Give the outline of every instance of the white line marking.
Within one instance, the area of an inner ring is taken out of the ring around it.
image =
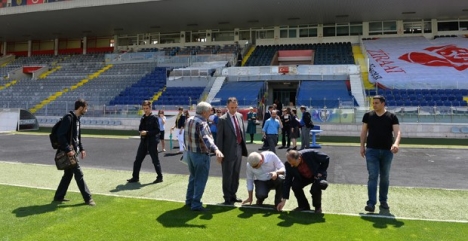
[[[404,220],[427,221],[439,222],[462,223],[468,223],[468,220],[454,220],[432,219],[425,219],[406,217],[399,217],[383,215],[375,214],[370,214],[358,213],[360,214],[352,213],[322,213],[324,214],[328,214],[348,216],[363,217],[368,217],[381,218],[399,220]],[[165,199],[158,198],[140,197],[130,196],[124,195],[120,195],[105,193],[92,193],[94,194],[106,196],[117,197],[130,198],[137,199],[150,200],[167,201],[179,203],[185,203],[179,200]],[[0,185],[30,188],[44,190],[56,190],[51,188],[38,187],[23,185],[16,185],[4,183],[0,183]],[[219,203],[203,203],[205,204],[215,206],[226,206]],[[269,209],[269,208],[256,207],[248,206],[234,206],[237,207],[246,207],[250,208]],[[79,191],[69,191],[70,192],[79,193]],[[313,213],[313,211],[306,211],[309,213]],[[286,211],[292,211],[290,210],[283,210]]]

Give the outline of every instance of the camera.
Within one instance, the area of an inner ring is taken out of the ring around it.
[[[320,177],[317,181],[319,182],[319,186],[321,190],[326,190],[328,187],[328,183],[325,179],[321,178]]]

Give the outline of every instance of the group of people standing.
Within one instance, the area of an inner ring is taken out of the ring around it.
[[[273,151],[253,152],[248,155],[246,144],[246,130],[243,115],[237,112],[238,104],[236,97],[230,97],[227,102],[227,112],[217,117],[216,134],[216,140],[210,130],[210,122],[215,122],[209,117],[214,111],[209,103],[201,102],[196,106],[196,116],[187,120],[185,127],[185,145],[187,149],[187,161],[190,174],[186,195],[185,205],[194,211],[204,211],[208,209],[203,207],[201,201],[208,177],[210,167],[209,154],[214,152],[217,160],[222,166],[222,188],[224,205],[232,205],[237,202],[252,204],[254,189],[255,189],[256,204],[262,205],[270,190],[275,189],[275,208],[281,211],[289,197],[289,190],[292,189],[298,201],[298,211],[311,210],[302,188],[312,183],[311,189],[313,204],[316,213],[321,213],[321,192],[323,188],[317,180],[326,180],[329,157],[325,154],[311,149],[299,151],[289,150],[286,157],[287,161],[285,165]],[[247,184],[248,198],[243,201],[237,195],[239,184],[242,157],[247,157]],[[267,120],[265,130],[270,130],[268,126],[278,124],[274,128],[282,127],[274,112],[269,123]],[[246,117],[249,122],[257,121],[252,109]]]
[[[279,141],[279,132],[281,129],[281,145],[280,149],[297,150],[297,139],[300,138],[301,142],[300,150],[309,148],[310,144],[310,131],[314,126],[310,112],[308,112],[306,106],[301,106],[300,110],[302,114],[300,119],[298,116],[297,109],[290,107],[283,108],[282,110],[278,110],[276,104],[268,106],[268,111],[265,113],[262,126],[263,138],[263,146],[258,150],[269,150],[276,153],[276,147]],[[249,115],[247,117],[249,120]]]
[[[181,108],[171,131],[177,127],[179,144],[188,164],[189,176],[185,203],[192,211],[207,211],[201,201],[209,175],[210,165],[210,154],[214,153],[222,168],[222,188],[224,204],[229,205],[239,202],[252,204],[253,198],[253,190],[255,189],[256,204],[262,205],[270,190],[275,189],[274,203],[277,210],[282,211],[292,189],[298,204],[296,211],[310,210],[310,206],[304,193],[304,187],[311,184],[312,205],[317,213],[322,213],[322,191],[329,187],[326,181],[329,162],[329,155],[307,148],[307,144],[301,146],[301,150],[296,150],[295,146],[287,151],[286,157],[287,161],[283,164],[273,149],[248,154],[246,146],[246,133],[251,134],[250,142],[254,141],[252,134],[246,130],[243,115],[237,112],[238,104],[236,97],[229,97],[227,104],[227,112],[223,114],[206,102],[197,103],[195,116],[191,116]],[[386,111],[384,96],[373,96],[373,110],[365,114],[362,123],[360,155],[366,158],[368,174],[368,200],[364,209],[369,212],[374,212],[377,201],[377,189],[379,185],[378,200],[382,209],[389,209],[388,201],[389,175],[393,155],[398,152],[401,137],[398,118],[392,113]],[[166,119],[162,110],[156,115],[151,114],[151,101],[143,101],[142,108],[144,112],[139,124],[140,142],[134,163],[132,177],[127,182],[138,182],[142,162],[147,154],[151,156],[157,176],[153,183],[163,182],[163,176],[157,150],[158,143],[164,138],[164,126]],[[59,150],[66,151],[68,155],[84,159],[86,154],[81,141],[81,132],[80,119],[87,111],[87,102],[79,98],[75,103],[75,110],[64,116],[63,123],[58,130]],[[293,139],[300,125],[303,133],[313,126],[309,113],[301,105],[302,119],[298,119],[293,109],[285,108],[280,118],[274,106],[269,106],[270,117],[265,121],[262,129],[268,140],[268,146],[276,145],[274,135],[270,131],[282,128],[285,136]],[[69,202],[65,197],[71,180],[74,175],[80,191],[86,204],[92,206],[96,205],[86,184],[79,163],[77,165],[65,171],[54,197],[54,202]],[[246,171],[248,198],[243,201],[237,196],[242,158],[247,156],[247,167]],[[257,120],[252,108],[247,117],[249,131],[250,123]],[[283,139],[283,147],[289,147],[289,143]],[[165,151],[163,144],[161,149]]]

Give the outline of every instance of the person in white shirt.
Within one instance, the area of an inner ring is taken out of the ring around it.
[[[242,204],[252,204],[254,184],[255,186],[255,195],[257,199],[256,205],[263,205],[264,200],[268,197],[268,194],[271,189],[275,189],[276,193],[275,196],[275,206],[281,202],[284,176],[285,170],[285,166],[274,152],[268,151],[264,151],[260,153],[254,151],[248,156],[246,173],[247,181],[248,199],[244,200]]]

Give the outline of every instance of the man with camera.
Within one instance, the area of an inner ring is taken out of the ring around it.
[[[286,177],[283,186],[283,197],[277,207],[278,212],[282,210],[287,200],[289,199],[290,189],[292,189],[296,198],[299,206],[292,211],[305,211],[310,210],[310,206],[302,188],[312,183],[310,191],[312,198],[312,204],[315,209],[315,213],[322,213],[321,203],[322,195],[322,190],[324,190],[328,187],[328,183],[326,182],[327,174],[327,169],[329,165],[329,156],[321,152],[318,152],[312,149],[306,149],[301,151],[291,150],[286,153],[287,162],[285,163],[286,173]]]
[[[157,146],[160,140],[160,130],[158,117],[152,114],[152,104],[149,100],[145,100],[142,104],[142,108],[144,113],[140,120],[139,130],[140,136],[140,142],[134,163],[133,168],[132,178],[128,179],[127,182],[132,183],[139,182],[139,176],[142,163],[145,158],[148,153],[152,160],[157,176],[153,183],[159,183],[163,182],[163,176],[161,168],[160,161],[158,157]]]
[[[255,195],[257,200],[256,205],[263,205],[264,200],[267,198],[270,190],[274,188],[276,192],[275,197],[275,206],[280,203],[282,196],[282,187],[284,179],[285,168],[283,164],[276,154],[270,151],[264,151],[260,153],[252,152],[247,159],[247,166],[246,170],[248,198],[241,204],[252,203],[253,190],[255,184]]]

